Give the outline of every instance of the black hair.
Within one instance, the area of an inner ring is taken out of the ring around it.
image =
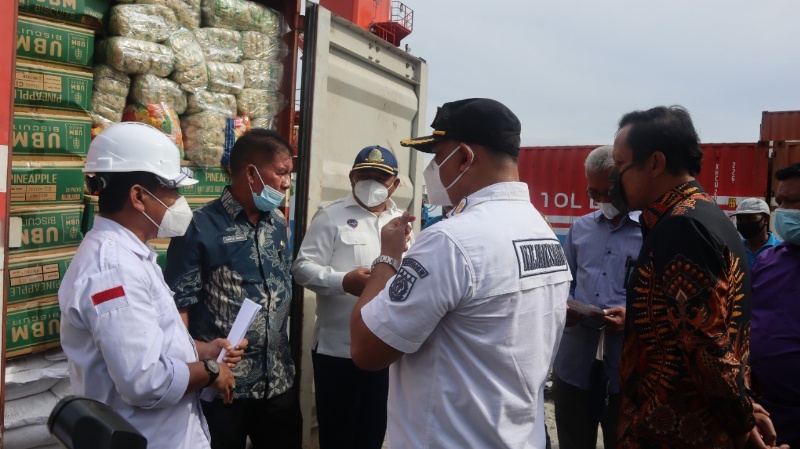
[[[703,153],[700,147],[700,141],[691,119],[689,112],[681,106],[660,106],[644,111],[634,111],[626,114],[619,120],[619,130],[631,124],[627,137],[627,143],[633,153],[633,163],[641,163],[645,161],[655,152],[663,153],[666,159],[666,170],[672,174],[680,175],[686,172],[691,176],[696,176],[701,170]]]
[[[250,164],[258,165],[262,163],[267,163],[272,162],[276,154],[285,154],[292,155],[292,150],[288,141],[276,131],[259,128],[253,128],[238,139],[231,149],[230,162],[231,175],[234,176],[241,172]]]
[[[782,168],[776,171],[776,175],[777,180],[782,181],[794,178],[800,178],[800,162],[787,166]]]
[[[112,214],[121,211],[128,200],[130,189],[135,185],[140,185],[152,193],[162,184],[158,176],[152,173],[140,171],[132,172],[98,173],[93,178],[87,178],[87,184],[92,192],[90,193],[97,193],[99,197],[99,214]]]

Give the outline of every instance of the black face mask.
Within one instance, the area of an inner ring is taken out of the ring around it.
[[[611,182],[611,186],[609,189],[608,194],[611,200],[612,205],[622,214],[629,210],[627,200],[621,180],[623,174],[635,165],[633,163],[621,171],[614,169],[611,170],[609,178]]]
[[[737,229],[744,239],[748,239],[752,238],[756,236],[763,230],[767,223],[762,224],[759,220],[759,222],[737,222]]]

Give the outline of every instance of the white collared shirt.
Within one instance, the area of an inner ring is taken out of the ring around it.
[[[314,333],[314,345],[318,353],[337,357],[350,358],[350,315],[358,298],[344,291],[341,283],[346,273],[360,267],[369,268],[374,260],[380,255],[381,245],[380,231],[382,227],[394,218],[403,215],[401,211],[390,198],[386,209],[378,216],[359,205],[351,194],[322,207],[315,215],[305,235],[292,271],[295,280],[298,284],[315,292],[317,301],[317,318]]]
[[[542,393],[565,323],[570,274],[566,259],[556,236],[530,201],[527,184],[515,182],[494,184],[466,197],[466,204],[457,206],[451,216],[423,232],[405,257],[400,271],[361,312],[365,324],[382,341],[404,353],[390,368],[389,418],[388,439],[390,448],[543,448],[545,444]]]
[[[59,292],[59,302],[62,314],[61,327],[61,344],[69,360],[72,391],[77,395],[94,399],[109,405],[146,437],[149,449],[194,449],[210,447],[208,432],[197,393],[185,394],[189,379],[188,363],[199,360],[194,343],[180,317],[169,289],[156,262],[156,255],[150,246],[143,243],[129,230],[112,220],[97,216],[92,229],[87,233],[63,278]]]

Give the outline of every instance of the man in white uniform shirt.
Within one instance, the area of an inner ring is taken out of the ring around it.
[[[350,195],[322,206],[314,217],[304,238],[292,270],[296,283],[317,293],[317,314],[312,355],[314,370],[316,408],[321,449],[351,448],[356,449],[380,449],[385,438],[388,388],[388,368],[373,372],[362,370],[355,366],[350,358],[350,314],[369,277],[371,264],[380,254],[380,230],[388,221],[403,214],[390,198],[399,184],[397,159],[389,150],[376,145],[363,148],[356,157],[349,176],[352,191]]]
[[[156,260],[156,253],[146,240],[181,235],[189,225],[193,215],[177,188],[198,182],[181,170],[178,148],[156,128],[136,122],[115,124],[98,135],[90,146],[84,171],[93,174],[86,180],[92,191],[99,193],[100,214],[80,245],[59,289],[59,304],[62,312],[61,343],[69,361],[71,385],[75,394],[100,401],[110,406],[137,429],[147,440],[149,449],[201,449],[210,447],[208,431],[199,402],[199,389],[209,386],[224,394],[227,401],[231,401],[235,379],[229,367],[241,359],[246,341],[233,348],[225,338],[195,345],[182,321]],[[223,364],[215,361],[222,348],[230,351]]]
[[[410,223],[416,218],[405,213],[382,229],[381,255],[351,316],[351,355],[357,366],[375,370],[391,365],[390,376],[388,441],[390,448],[544,448],[543,389],[566,319],[566,302],[571,277],[565,255],[553,232],[531,203],[527,185],[519,181],[517,161],[520,141],[520,121],[501,103],[486,99],[469,99],[443,104],[432,124],[433,135],[400,143],[436,155],[424,173],[430,204],[456,206],[448,218],[422,233],[400,264]]]

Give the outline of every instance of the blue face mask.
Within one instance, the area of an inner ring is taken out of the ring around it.
[[[267,185],[264,182],[256,168],[256,173],[264,186],[260,195],[256,195],[250,187],[255,205],[260,211],[267,212],[272,211],[282,204],[285,197],[285,194]]]
[[[800,245],[800,210],[779,208],[775,210],[775,231],[786,241],[796,245]]]

